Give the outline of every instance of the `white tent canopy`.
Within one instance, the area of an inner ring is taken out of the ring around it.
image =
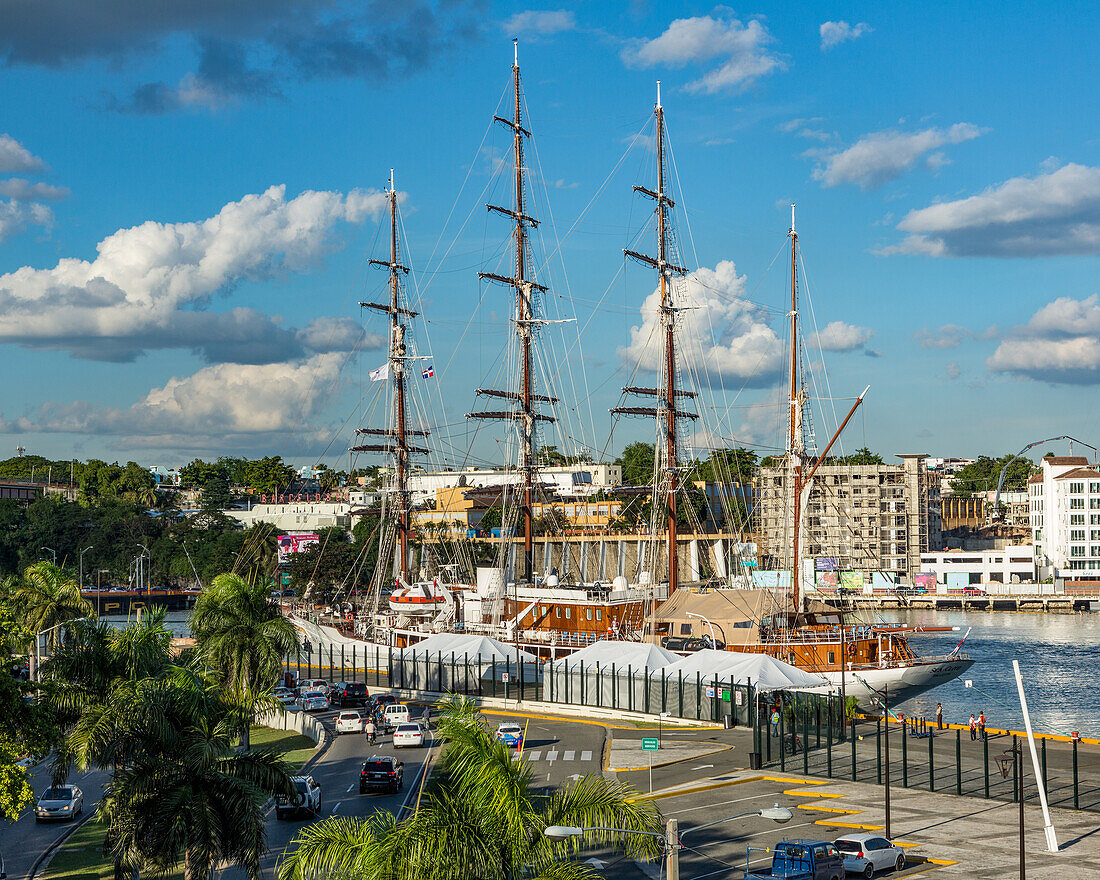
[[[554,663],[554,669],[565,668],[571,670],[579,667],[582,662],[586,668],[597,668],[610,669],[613,664],[616,669],[625,673],[628,669],[639,670],[652,670],[659,669],[677,661],[678,656],[658,645],[650,643],[606,640],[601,640]]]
[[[828,680],[761,653],[742,653],[718,650],[705,649],[663,667],[656,673],[665,678],[678,679],[681,672],[685,681],[695,681],[698,676],[706,685],[717,679],[720,683],[751,684],[759,691],[792,690],[829,686]]]
[[[483,663],[510,662],[514,664],[517,660],[517,649],[490,637],[473,634],[449,633],[438,633],[404,650],[403,655],[406,658],[428,655],[434,659],[438,654],[445,660],[468,658],[471,663],[475,663],[480,659]],[[538,658],[524,651],[518,651],[518,661],[524,663],[538,663]]]

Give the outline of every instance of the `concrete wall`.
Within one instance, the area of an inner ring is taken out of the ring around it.
[[[319,746],[323,741],[325,733],[323,724],[313,716],[303,712],[279,710],[275,712],[265,714],[256,718],[256,724],[266,727],[279,730],[293,730],[311,739]]]

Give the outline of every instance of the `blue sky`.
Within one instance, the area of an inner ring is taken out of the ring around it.
[[[630,186],[653,186],[652,119],[655,80],[660,79],[675,164],[676,225],[691,278],[684,288],[685,377],[698,379],[705,424],[692,443],[776,446],[788,276],[781,256],[794,200],[817,333],[807,340],[807,370],[821,382],[814,424],[820,444],[848,399],[870,384],[871,395],[844,437],[847,447],[960,456],[1005,452],[1059,433],[1099,445],[1095,391],[1100,379],[1100,132],[1092,50],[1100,36],[1091,5],[937,4],[759,4],[734,10],[705,4],[592,3],[527,7],[507,3],[182,2],[0,0],[0,120],[0,357],[6,381],[0,404],[0,443],[57,458],[100,456],[171,466],[198,455],[278,453],[303,465],[321,457],[344,466],[354,424],[379,420],[381,386],[363,380],[383,359],[380,321],[360,314],[357,301],[381,296],[386,276],[363,263],[385,255],[379,227],[389,169],[395,167],[407,253],[428,325],[417,330],[416,349],[433,360],[435,379],[417,383],[418,419],[434,427],[433,463],[482,463],[507,455],[500,430],[466,425],[476,387],[500,383],[509,309],[506,289],[478,284],[476,271],[500,271],[508,224],[484,211],[486,197],[508,200],[509,132],[489,122],[510,84],[513,35],[517,37],[533,142],[530,187],[545,246],[536,249],[549,317],[576,319],[544,330],[540,384],[563,401],[546,441],[611,455],[653,430],[641,422],[611,423],[618,387],[653,364],[650,272],[623,261],[622,247],[652,248],[646,212]]]

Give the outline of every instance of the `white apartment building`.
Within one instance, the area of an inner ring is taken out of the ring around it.
[[[350,530],[355,523],[352,511],[378,504],[380,497],[377,493],[351,491],[346,502],[311,501],[254,504],[250,509],[229,509],[222,511],[228,516],[239,521],[247,528],[259,522],[265,522],[275,527],[277,531],[287,533],[311,533],[325,527],[339,527]]]
[[[497,487],[519,483],[523,478],[518,472],[492,468],[480,468],[470,467],[462,470],[438,471],[415,471],[409,474],[408,482],[412,503],[417,506],[429,500],[435,500],[437,490],[460,487]],[[570,465],[539,468],[537,475],[538,482],[549,487],[558,495],[568,497],[585,497],[622,485],[622,466],[611,464],[579,463]]]
[[[1038,578],[1043,579],[1050,577],[1072,579],[1100,579],[1100,468],[1090,466],[1085,456],[1050,456],[1041,459],[1041,473],[1031,477],[1028,484],[1029,514]]]
[[[1035,567],[1034,548],[1030,545],[1010,545],[1003,548],[978,551],[954,550],[921,554],[921,567],[923,572],[935,573],[937,582],[949,588],[957,588],[973,585],[1027,583],[1035,581]]]

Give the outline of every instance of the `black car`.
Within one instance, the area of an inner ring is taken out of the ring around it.
[[[392,793],[397,793],[403,789],[403,763],[396,758],[384,756],[373,756],[364,763],[360,773],[359,786],[359,794],[382,791]]]
[[[361,707],[367,705],[369,698],[366,685],[361,682],[340,682],[332,687],[329,694],[329,699],[332,706],[341,708],[348,707]]]

